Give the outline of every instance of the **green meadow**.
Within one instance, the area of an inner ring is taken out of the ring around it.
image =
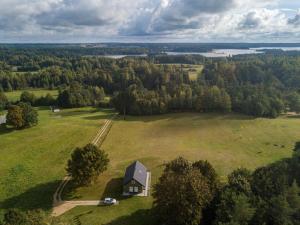
[[[27,91],[34,94],[37,97],[41,97],[47,95],[48,93],[52,95],[53,97],[57,97],[58,95],[58,90],[39,89],[29,89],[25,91]],[[6,92],[5,93],[9,101],[14,102],[18,101],[19,100],[21,95],[24,90],[16,90],[18,91]]]
[[[112,111],[106,110],[100,110],[96,108],[87,107],[78,109],[63,110],[59,113],[52,113],[50,110],[42,108],[38,110],[39,116],[39,124],[35,127],[22,130],[15,130],[8,128],[0,127],[0,152],[1,156],[0,171],[0,214],[4,209],[11,208],[17,208],[24,210],[40,208],[49,211],[52,205],[52,196],[60,181],[65,175],[65,169],[67,161],[70,157],[72,150],[78,146],[83,146],[91,141],[104,122],[105,119],[111,116]]]
[[[299,128],[300,124],[300,116],[283,116],[276,119],[257,119],[252,117],[236,114],[230,114],[226,115],[216,114],[179,113],[166,115],[141,117],[127,117],[125,121],[119,118],[114,123],[111,130],[102,147],[109,154],[110,162],[109,169],[92,185],[71,191],[70,185],[64,194],[66,199],[101,199],[105,197],[114,197],[120,200],[120,205],[109,207],[78,207],[66,213],[62,218],[68,221],[80,220],[81,224],[92,225],[107,224],[114,225],[123,224],[130,225],[141,224],[152,219],[148,209],[152,207],[152,197],[123,198],[121,194],[122,188],[122,179],[126,167],[135,160],[140,160],[152,173],[152,185],[156,182],[161,173],[166,162],[180,156],[184,157],[192,161],[199,160],[207,160],[212,163],[220,176],[221,180],[225,182],[227,174],[239,167],[245,167],[253,170],[258,167],[269,164],[290,156],[295,142],[300,140]]]

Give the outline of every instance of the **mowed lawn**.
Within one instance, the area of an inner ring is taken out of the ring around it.
[[[147,224],[149,217],[147,209],[152,207],[152,197],[123,199],[120,195],[122,190],[122,179],[126,167],[135,160],[141,160],[152,173],[152,184],[156,182],[162,171],[164,163],[177,157],[182,156],[192,161],[199,160],[208,160],[216,169],[222,181],[226,181],[226,175],[238,167],[245,167],[253,170],[258,167],[269,164],[291,155],[295,142],[300,140],[300,117],[281,117],[277,119],[259,119],[237,114],[222,115],[217,114],[180,113],[167,115],[143,117],[127,117],[126,122],[120,119],[114,122],[113,126],[102,148],[108,152],[111,161],[108,171],[99,177],[98,181],[88,187],[80,188],[64,195],[70,199],[98,199],[106,197],[114,197],[121,199],[120,205],[111,207],[78,207],[65,214],[62,218],[70,221],[79,215],[81,224],[92,225],[109,224],[113,225],[124,224],[132,225],[139,224]]]
[[[27,91],[34,94],[36,97],[40,97],[45,96],[49,93],[50,94],[55,98],[58,96],[58,90],[39,89],[28,89],[30,90],[25,90]],[[24,90],[17,90],[15,91],[9,92],[5,92],[5,94],[10,102],[15,102],[19,100],[21,95]]]
[[[28,129],[22,130],[16,130],[0,128],[0,214],[4,209],[11,208],[18,208],[23,210],[41,208],[46,210],[50,209],[52,202],[52,196],[61,179],[64,177],[66,164],[70,156],[73,149],[78,146],[83,146],[91,141],[104,122],[105,119],[111,116],[112,111],[101,111],[95,108],[88,107],[77,109],[63,110],[59,113],[55,114],[47,109],[41,109],[38,111],[39,115],[39,122],[38,126]]]

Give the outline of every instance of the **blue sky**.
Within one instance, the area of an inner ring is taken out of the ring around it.
[[[300,42],[300,0],[108,0],[0,0],[0,42],[86,42],[105,42],[109,41],[130,42]]]

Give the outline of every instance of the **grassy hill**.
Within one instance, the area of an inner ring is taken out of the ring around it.
[[[39,97],[47,95],[48,93],[52,95],[53,97],[57,97],[58,95],[58,90],[54,90],[40,89],[28,89],[30,90],[25,90],[27,91],[34,94],[37,97]],[[14,102],[19,100],[21,95],[23,91],[24,90],[16,90],[18,91],[6,92],[5,93],[6,97],[7,95],[8,100]]]
[[[126,224],[131,225],[142,224],[150,218],[146,211],[152,206],[152,197],[123,199],[120,195],[122,188],[122,179],[126,167],[134,160],[141,160],[152,173],[152,183],[156,182],[162,171],[164,163],[179,156],[183,156],[190,160],[207,160],[213,164],[222,180],[226,182],[226,175],[236,168],[245,167],[252,169],[274,162],[291,155],[294,143],[300,139],[299,127],[300,123],[300,118],[296,116],[286,117],[281,117],[277,119],[256,119],[251,117],[235,114],[224,115],[213,114],[180,113],[167,115],[143,117],[127,117],[126,121],[120,120],[116,121],[102,148],[108,152],[111,161],[108,171],[101,175],[96,183],[88,187],[80,188],[73,192],[69,192],[65,195],[70,199],[98,199],[106,197],[115,197],[121,200],[120,205],[112,207],[81,207],[74,209],[62,217],[67,220],[71,220],[76,216],[80,215],[80,221],[85,225],[102,224]],[[147,215],[147,219],[142,218]]]
[[[30,129],[18,130],[0,128],[0,153],[1,157],[0,170],[0,209],[5,209],[13,207],[26,210],[29,209],[41,208],[47,210],[51,209],[52,200],[52,196],[60,181],[65,174],[65,167],[68,160],[73,149],[78,146],[82,146],[90,142],[96,134],[106,118],[110,117],[111,111],[101,111],[97,109],[88,107],[86,108],[64,110],[57,114],[53,114],[50,110],[44,109],[39,110],[39,125]]]

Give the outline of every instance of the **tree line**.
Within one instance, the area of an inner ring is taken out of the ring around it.
[[[85,89],[89,87],[102,89],[89,92],[102,92],[113,97],[113,103],[120,112],[135,115],[147,115],[190,110],[202,112],[216,111],[221,112],[228,112],[232,111],[260,117],[276,117],[281,113],[287,110],[299,112],[300,104],[300,65],[300,57],[296,55],[287,56],[271,54],[252,56],[236,57],[229,59],[204,59],[197,56],[156,56],[145,58],[128,58],[116,60],[98,57],[66,55],[60,56],[48,55],[37,52],[29,53],[15,52],[11,49],[8,54],[0,60],[0,90],[7,91],[30,88],[67,89],[72,92],[72,83],[78,83]],[[192,63],[201,63],[205,69],[199,74],[197,80],[191,80],[188,73],[180,65],[168,64],[158,64],[166,62],[184,62],[188,59]],[[86,91],[80,90],[81,99],[74,103],[66,92],[59,102],[67,107],[73,107],[93,104]],[[38,69],[25,72],[17,69],[29,63],[37,64]]]

